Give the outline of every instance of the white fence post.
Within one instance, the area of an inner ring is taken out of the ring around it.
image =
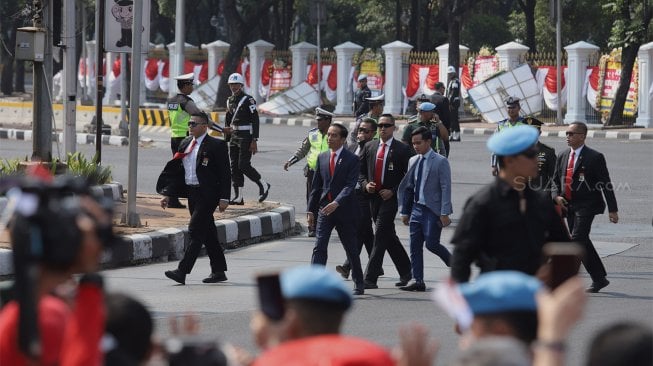
[[[639,79],[638,108],[638,116],[635,125],[646,127],[653,127],[653,42],[641,46],[638,53]]]
[[[568,67],[566,84],[568,96],[567,99],[567,111],[564,118],[564,123],[569,124],[575,122],[581,122],[586,123],[586,107],[587,103],[583,95],[585,84],[587,69],[589,62],[589,56],[599,50],[599,47],[586,42],[580,41],[568,46],[564,47],[567,52],[568,58],[567,63]]]
[[[295,86],[301,83],[306,80],[308,59],[308,56],[311,51],[316,51],[318,46],[305,42],[301,42],[289,47],[289,48],[292,53],[292,75],[291,86]]]
[[[265,59],[265,53],[271,51],[274,47],[274,45],[263,40],[259,40],[247,45],[250,52],[250,93],[258,103],[264,102],[264,98],[260,95],[261,69]]]
[[[385,82],[384,86],[385,102],[384,113],[400,114],[402,110],[402,61],[402,55],[409,52],[414,46],[400,41],[395,41],[382,46],[385,53]]]
[[[337,55],[337,98],[336,107],[333,113],[340,115],[351,115],[353,112],[352,107],[353,97],[353,93],[351,85],[351,75],[352,62],[354,54],[363,50],[363,47],[357,44],[350,42],[346,42],[334,47]]]

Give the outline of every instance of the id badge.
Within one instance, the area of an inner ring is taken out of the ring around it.
[[[389,162],[388,166],[388,170],[391,171],[395,170],[394,169],[394,167],[393,162]]]
[[[209,161],[208,157],[204,157],[201,164],[202,164],[202,166],[206,167],[208,165]]]
[[[584,182],[585,180],[585,178],[584,173],[580,173],[579,176],[579,182]]]

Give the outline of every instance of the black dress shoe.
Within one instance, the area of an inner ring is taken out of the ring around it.
[[[412,275],[408,274],[409,275],[401,276],[400,277],[400,281],[395,283],[395,286],[399,287],[404,286],[406,286],[412,277]]]
[[[182,204],[179,200],[175,198],[176,199],[170,199],[167,205],[168,208],[176,208],[183,209],[187,207],[187,206]]]
[[[227,280],[227,278],[224,272],[215,272],[217,273],[212,273],[206,278],[201,281],[204,283],[215,283],[222,282]]]
[[[262,191],[260,191],[260,195],[258,201],[259,202],[263,202],[268,196],[271,185],[270,184],[266,182],[266,188]]]
[[[353,295],[364,295],[364,289],[356,288],[353,291]]]
[[[241,196],[240,200],[231,200],[229,201],[229,205],[244,205],[244,200]]]
[[[336,266],[336,270],[344,279],[348,279],[350,274],[350,269],[342,265],[338,265]]]
[[[600,290],[609,285],[610,282],[605,278],[603,278],[600,280],[592,283],[586,290],[587,293],[598,293]]]
[[[364,284],[364,288],[367,289],[378,289],[378,285],[374,282],[369,281],[365,280]]]
[[[165,276],[179,283],[180,284],[185,285],[185,280],[186,274],[183,273],[178,269],[175,270],[165,271]]]
[[[400,287],[400,290],[407,291],[421,292],[425,292],[426,288],[425,283],[421,282],[413,282],[413,283],[407,286]]]

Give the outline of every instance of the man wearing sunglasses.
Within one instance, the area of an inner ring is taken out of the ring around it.
[[[207,113],[201,112],[191,116],[188,126],[191,135],[182,141],[173,159],[166,165],[157,183],[157,192],[164,196],[160,203],[164,210],[168,205],[170,196],[187,197],[190,219],[188,227],[190,242],[177,269],[164,272],[167,277],[184,286],[186,277],[191,272],[203,244],[210,259],[211,274],[201,282],[212,283],[227,281],[225,273],[227,269],[225,257],[219,242],[213,215],[217,207],[223,213],[229,204],[231,176],[227,146],[226,142],[207,135],[209,120]]]
[[[384,254],[387,250],[398,271],[400,279],[395,286],[405,286],[412,277],[409,257],[396,234],[394,221],[398,208],[397,190],[407,171],[410,152],[409,147],[393,138],[395,127],[395,118],[390,114],[383,114],[378,122],[379,139],[367,143],[360,158],[360,170],[359,185],[363,187],[370,198],[370,212],[375,225],[375,236],[372,252],[365,273],[365,289],[378,289],[377,280],[381,274]]]
[[[451,276],[457,282],[469,282],[472,263],[476,263],[482,273],[497,270],[517,270],[533,276],[542,264],[542,246],[549,241],[567,242],[570,240],[568,232],[549,195],[532,189],[528,183],[530,178],[536,177],[538,173],[538,150],[536,145],[539,135],[538,131],[530,126],[515,126],[494,134],[487,142],[488,149],[496,155],[499,168],[498,177],[466,201],[462,215],[451,240],[454,245],[454,251],[451,260]]]
[[[604,213],[607,201],[610,222],[615,224],[619,221],[617,203],[604,155],[599,152],[585,145],[587,127],[584,123],[576,122],[569,125],[566,132],[567,143],[570,148],[560,153],[557,158],[554,181],[556,186],[552,191],[555,201],[562,206],[566,215],[572,239],[582,244],[585,249],[585,256],[582,262],[592,279],[592,283],[587,292],[596,293],[609,284],[605,268],[589,236],[594,216]]]
[[[520,105],[520,98],[512,96],[505,100],[507,110],[508,118],[498,122],[496,131],[495,133],[501,132],[502,130],[525,124],[523,117],[519,115],[521,110]],[[493,154],[491,157],[491,165],[492,175],[496,176],[498,172],[497,162],[496,155]]]

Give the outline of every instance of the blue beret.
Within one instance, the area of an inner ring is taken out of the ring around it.
[[[536,128],[525,125],[520,125],[514,127],[506,128],[491,136],[487,143],[487,146],[489,150],[498,156],[509,156],[518,154],[526,150],[536,143],[539,137],[539,133]]]
[[[479,315],[497,313],[512,311],[536,311],[537,307],[535,297],[536,292],[542,287],[542,283],[536,278],[517,271],[495,271],[484,274],[482,274],[472,283],[466,283],[459,285],[460,290],[474,315]]]
[[[425,103],[421,103],[418,108],[421,111],[431,111],[435,110],[436,106],[432,103],[428,102],[423,102]]]
[[[339,275],[326,269],[324,265],[306,265],[292,268],[281,273],[281,287],[284,298],[289,299],[304,299],[328,302],[340,305],[348,309],[352,302],[352,296],[349,289],[345,285]]]

